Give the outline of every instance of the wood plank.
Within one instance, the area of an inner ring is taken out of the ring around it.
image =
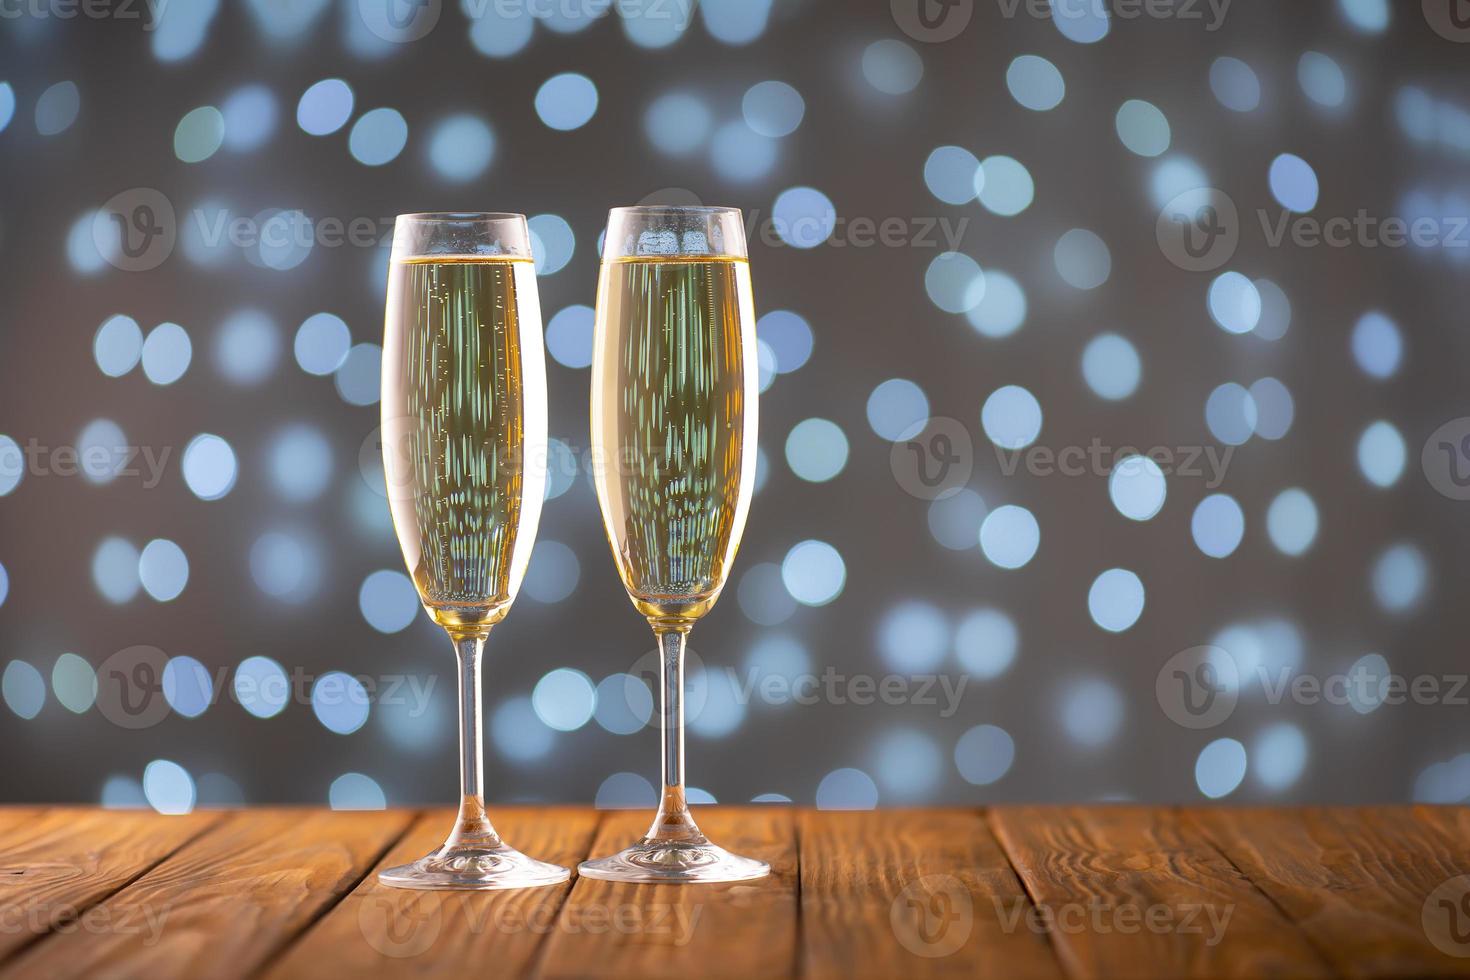
[[[1360,977],[1470,975],[1470,936],[1454,956],[1435,947],[1426,928],[1425,909],[1441,886],[1470,871],[1470,853],[1465,836],[1470,824],[1433,826],[1432,821],[1455,819],[1448,815],[1425,819],[1406,807],[1332,808],[1310,807],[1297,809],[1192,810],[1188,815],[1239,868],[1279,905],[1341,974]],[[1436,915],[1449,913],[1436,905],[1430,911]],[[1470,920],[1462,920],[1461,929],[1470,928]]]
[[[979,812],[954,810],[917,810],[852,813],[802,811],[799,818],[801,874],[801,973],[816,978],[938,976],[1059,977],[1063,971],[1042,932],[1032,927],[1031,903]]]
[[[341,812],[275,809],[234,812],[95,909],[100,926],[50,935],[6,964],[0,975],[19,977],[169,977],[231,978],[247,976],[283,943],[303,929],[366,872],[411,823],[411,812]]]
[[[445,892],[415,891],[380,886],[376,878],[377,870],[416,859],[438,847],[454,822],[453,810],[427,812],[357,888],[288,949],[264,974],[270,980],[317,980],[329,963],[332,975],[366,978],[399,976],[409,973],[442,973],[446,975],[525,975],[571,887],[571,883],[522,890]],[[490,817],[503,839],[536,858],[573,867],[589,853],[599,816],[589,808],[544,808],[494,807]]]
[[[547,940],[537,974],[553,978],[638,977],[642,980],[661,978],[719,977],[764,978],[794,974],[797,925],[797,853],[794,823],[788,808],[697,806],[694,815],[709,838],[732,852],[768,861],[773,874],[754,881],[715,884],[651,885],[578,878]],[[652,814],[644,811],[617,811],[606,814],[591,853],[600,856],[622,849],[646,831]]]
[[[51,932],[74,930],[100,921],[100,913],[88,911],[221,819],[217,813],[165,816],[153,813],[72,808],[60,808],[46,811],[9,809],[0,814],[0,962]]]
[[[1049,925],[1049,934],[1069,974],[1078,977],[1210,977],[1329,976],[1332,971],[1290,921],[1197,830],[1188,825],[1172,809],[1129,806],[1107,807],[998,807],[989,812],[999,842]]]

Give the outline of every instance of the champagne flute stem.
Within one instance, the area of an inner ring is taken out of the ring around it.
[[[659,841],[704,842],[703,835],[699,831],[688,809],[685,789],[684,740],[684,664],[688,626],[671,626],[656,625],[654,629],[660,652],[661,762],[661,796],[659,809],[648,835],[649,839]]]
[[[499,840],[485,812],[483,781],[481,668],[486,634],[450,634],[455,647],[458,670],[461,802],[455,829],[448,843],[498,844]]]

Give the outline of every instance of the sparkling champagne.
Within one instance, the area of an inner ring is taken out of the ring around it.
[[[504,618],[521,582],[536,533],[544,493],[546,400],[540,312],[532,263],[527,259],[478,256],[433,256],[392,262],[390,270],[383,365],[382,427],[386,475],[395,529],[410,572],[424,605],[438,624],[452,631],[481,631]]]
[[[599,283],[591,405],[596,481],[605,527],[623,583],[638,610],[655,622],[692,622],[711,608],[725,582],[743,530],[754,486],[758,391],[753,304],[748,263],[740,257],[639,257],[604,262]]]

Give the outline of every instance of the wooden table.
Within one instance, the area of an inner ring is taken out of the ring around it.
[[[771,862],[774,875],[759,882],[704,886],[628,885],[586,880],[533,890],[474,893],[407,892],[378,886],[373,869],[418,856],[436,846],[451,819],[448,811],[337,813],[313,809],[259,809],[174,816],[77,808],[0,808],[0,977],[355,977],[425,975],[584,977],[920,977],[1420,976],[1470,974],[1470,810],[1462,808],[1195,809],[1093,806],[888,811],[840,813],[769,807],[699,807],[700,825],[721,844]],[[609,853],[644,829],[648,814],[563,807],[497,807],[494,820],[507,839],[535,856],[571,865],[590,853]]]

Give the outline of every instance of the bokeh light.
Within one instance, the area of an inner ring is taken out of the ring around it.
[[[367,721],[370,710],[369,696],[364,686],[357,678],[342,671],[330,671],[321,675],[312,686],[310,698],[313,711],[319,722],[331,732],[341,735],[348,735],[360,729]]]
[[[323,376],[333,374],[345,361],[351,346],[350,330],[341,318],[331,313],[321,312],[307,317],[297,330],[293,344],[293,352],[296,360],[301,369],[312,375]]]
[[[1084,349],[1081,360],[1081,370],[1087,385],[1098,397],[1111,401],[1126,399],[1136,391],[1141,379],[1141,360],[1133,344],[1119,334],[1103,333],[1089,341]]]
[[[1019,647],[1019,631],[1013,619],[1003,611],[992,608],[981,608],[968,613],[959,620],[954,631],[954,649],[960,664],[973,676],[982,680],[992,679],[1006,672],[1015,660]]]
[[[1197,547],[1206,555],[1213,558],[1224,558],[1234,553],[1242,541],[1245,527],[1244,515],[1240,506],[1231,496],[1224,494],[1213,494],[1206,497],[1196,506],[1191,519],[1191,533]]]
[[[922,430],[929,417],[929,402],[923,391],[913,382],[901,377],[881,382],[868,397],[866,412],[869,423],[874,432],[885,440],[894,441],[910,438]]]
[[[758,83],[747,90],[742,99],[742,114],[747,125],[760,135],[772,138],[779,138],[789,135],[799,127],[805,114],[805,101],[797,90],[785,82],[770,80]]]
[[[138,577],[145,591],[154,599],[161,602],[171,601],[180,595],[187,584],[189,576],[189,563],[183,550],[175,542],[162,538],[149,541],[140,553],[138,563]]]
[[[976,193],[982,205],[988,210],[998,215],[1008,217],[1017,215],[1028,208],[1035,198],[1035,185],[1029,170],[1019,161],[1009,156],[997,155],[983,159],[976,177]]]
[[[354,159],[367,166],[382,166],[396,159],[406,146],[409,132],[407,123],[402,114],[390,107],[379,107],[364,113],[353,126],[349,135],[349,150]]]
[[[490,126],[474,115],[462,114],[448,117],[437,124],[431,132],[428,151],[431,164],[439,175],[452,182],[463,183],[481,177],[489,167],[494,156],[496,141]]]
[[[895,671],[910,674],[931,672],[942,662],[950,647],[950,627],[947,619],[938,608],[927,602],[912,600],[902,603],[890,610],[880,622],[877,637],[878,649],[886,664]]]
[[[590,78],[575,71],[556,75],[547,80],[537,91],[534,101],[536,113],[544,124],[555,130],[568,131],[578,129],[590,121],[596,112],[599,99],[597,88]]]
[[[931,194],[942,202],[954,205],[961,205],[975,199],[977,179],[981,173],[979,160],[969,150],[958,146],[946,145],[935,148],[926,159],[923,172],[924,182]]]
[[[980,546],[985,556],[992,564],[1004,569],[1017,569],[1026,565],[1036,554],[1040,541],[1040,527],[1033,514],[1025,508],[1017,505],[1004,505],[993,510],[982,522],[980,532]]]
[[[683,157],[694,153],[706,143],[713,126],[713,116],[707,104],[697,96],[686,92],[671,92],[658,97],[649,106],[644,115],[644,130],[650,141],[661,151],[675,157]]]
[[[1062,74],[1051,61],[1037,55],[1020,55],[1012,61],[1006,72],[1006,84],[1013,98],[1023,107],[1036,111],[1047,111],[1056,107],[1064,98],[1066,86]]]
[[[788,464],[796,475],[805,481],[819,483],[828,481],[836,477],[847,463],[849,448],[847,438],[839,426],[827,419],[811,418],[798,423],[788,435],[785,445],[785,454]]]
[[[137,322],[131,317],[119,314],[108,318],[99,328],[94,338],[93,348],[94,358],[101,373],[110,377],[120,377],[128,373],[140,361],[143,342],[142,332]]]
[[[1234,57],[1225,56],[1215,59],[1210,68],[1209,79],[1211,89],[1222,106],[1237,112],[1250,112],[1260,105],[1262,92],[1259,80],[1253,69],[1243,61]]]
[[[185,448],[181,461],[182,475],[190,491],[201,500],[217,500],[228,494],[235,484],[238,470],[235,453],[227,441],[216,435],[205,433],[194,437]]]
[[[870,44],[863,52],[861,60],[862,75],[875,90],[888,95],[902,95],[910,92],[917,87],[923,77],[924,69],[922,58],[910,45],[895,39],[885,39]]]
[[[781,567],[782,580],[791,596],[799,603],[809,606],[823,606],[833,601],[841,593],[846,581],[846,568],[840,553],[831,545],[818,540],[806,540],[792,547],[783,560]]]
[[[1000,727],[989,724],[982,724],[969,729],[960,737],[955,746],[953,756],[956,767],[963,779],[972,785],[985,786],[997,782],[1009,772],[1015,760],[1015,744],[1009,733]]]
[[[245,309],[232,314],[221,324],[214,341],[213,358],[216,369],[229,381],[242,385],[256,385],[264,381],[275,368],[280,356],[280,340],[278,328],[268,314],[258,309]]]
[[[1428,561],[1422,550],[1412,543],[1401,542],[1390,546],[1373,563],[1370,581],[1374,597],[1384,610],[1396,614],[1407,613],[1417,608],[1424,598],[1431,576]]]
[[[1206,745],[1198,755],[1195,766],[1195,781],[1200,793],[1211,799],[1218,799],[1229,795],[1236,790],[1245,777],[1247,768],[1247,755],[1244,746],[1237,740],[1230,738],[1219,738]]]
[[[1407,447],[1401,434],[1393,424],[1384,420],[1376,420],[1368,425],[1360,435],[1357,445],[1357,461],[1360,472],[1372,485],[1383,488],[1393,486],[1399,479],[1404,471],[1407,461]]]
[[[1110,498],[1115,507],[1124,517],[1137,521],[1146,521],[1155,516],[1163,507],[1167,492],[1167,487],[1164,473],[1155,460],[1147,456],[1131,455],[1118,461],[1109,476],[1108,489]]]
[[[1168,150],[1172,137],[1170,125],[1164,114],[1152,103],[1137,99],[1131,99],[1124,102],[1115,116],[1115,126],[1119,139],[1130,152],[1143,157],[1157,157]]]
[[[991,393],[982,406],[981,422],[987,437],[1000,449],[1019,450],[1031,444],[1039,437],[1043,423],[1043,413],[1040,404],[1028,390],[1017,385],[1006,385]]]
[[[1136,623],[1143,611],[1145,603],[1145,589],[1137,574],[1127,569],[1113,568],[1103,572],[1093,581],[1088,594],[1088,609],[1092,619],[1100,627],[1109,632],[1122,632]]]
[[[351,87],[343,79],[329,78],[315,83],[306,89],[298,101],[297,110],[297,122],[302,131],[312,136],[325,136],[339,131],[350,119],[355,103]]]
[[[1268,534],[1274,546],[1287,556],[1298,556],[1306,552],[1314,542],[1317,535],[1319,519],[1316,506],[1311,497],[1304,489],[1290,488],[1277,495],[1269,504],[1266,520]]]
[[[1351,350],[1358,365],[1365,374],[1375,379],[1385,379],[1395,374],[1403,357],[1403,341],[1397,325],[1386,315],[1378,311],[1371,311],[1364,314],[1356,321],[1351,336]]]
[[[360,587],[358,593],[358,606],[363,617],[372,628],[383,634],[397,633],[407,628],[416,618],[420,609],[419,597],[412,581],[402,572],[395,570],[379,570],[369,574]]]

